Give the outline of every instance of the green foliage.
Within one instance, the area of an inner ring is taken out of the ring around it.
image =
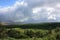
[[[60,32],[58,32],[56,36],[56,39],[59,40],[60,40]]]
[[[31,38],[35,36],[35,33],[31,30],[26,30],[25,29],[24,34],[30,37]]]
[[[38,31],[35,33],[38,38],[41,38],[45,36],[45,32],[44,34],[42,31]]]
[[[60,40],[60,23],[51,23],[53,24],[49,23],[47,24],[33,24],[21,25],[12,25],[4,26],[0,27],[0,39],[4,40],[8,39],[6,40]],[[4,39],[5,38],[7,39]]]
[[[0,29],[0,38],[6,38],[7,36],[6,31],[7,31],[5,27],[1,28]]]
[[[10,37],[16,38],[20,38],[20,36],[21,36],[19,31],[13,30],[8,30],[7,35]]]
[[[55,30],[56,33],[60,31],[60,28],[58,26]]]

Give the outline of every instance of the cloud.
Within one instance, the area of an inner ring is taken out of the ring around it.
[[[49,21],[51,19],[56,20],[56,15],[49,15],[48,18]]]
[[[53,12],[56,10],[52,7],[48,7],[44,6],[42,7],[36,7],[32,9],[33,14],[31,15],[33,15],[32,18],[36,20],[42,19],[46,20],[43,18],[47,18],[48,20],[53,19],[51,20],[56,20],[56,14],[52,13]]]
[[[19,2],[21,1],[16,1],[16,3],[14,5],[6,7],[0,7],[0,12],[4,12],[5,14],[5,12],[14,11],[18,8],[22,7],[23,6],[24,7],[29,5],[25,2],[23,1]]]
[[[2,20],[5,21],[6,20],[7,21],[20,22],[27,22],[31,21],[38,22],[36,21],[41,22],[54,21],[59,21],[60,19],[59,20],[60,16],[60,0],[25,0],[21,1],[19,0],[15,2],[16,3],[11,6],[5,7],[0,7],[0,18],[2,22]],[[1,17],[1,15],[2,15],[2,16]]]
[[[32,9],[33,15],[32,13],[32,18],[36,20],[40,19],[40,14],[41,8],[39,7],[34,8]]]
[[[20,6],[27,6],[29,5],[25,2],[23,1],[19,2],[21,1],[17,1],[14,5],[15,7]]]
[[[37,13],[42,10],[41,9],[40,7],[39,7],[34,8],[32,9],[33,13]]]
[[[21,1],[16,1],[16,3],[14,5],[6,7],[0,7],[0,15],[4,15],[1,17],[4,17],[0,19],[2,19],[1,22],[3,19],[9,21],[9,20],[13,21],[18,20],[17,23],[19,20],[22,21],[26,20],[23,12],[21,9],[22,6],[22,8],[27,7],[28,4],[25,2],[23,1],[19,2]]]
[[[19,19],[12,21],[15,22],[24,22],[28,20],[28,17],[20,19]]]
[[[56,6],[58,8],[60,8],[60,3],[57,3]]]

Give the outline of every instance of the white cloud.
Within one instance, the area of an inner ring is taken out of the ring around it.
[[[34,8],[32,9],[33,13],[37,13],[41,11],[41,8],[39,7]]]
[[[14,5],[15,7],[20,6],[27,6],[29,5],[25,2],[23,1],[19,2],[21,1],[17,1]]]
[[[48,18],[48,20],[56,20],[56,15],[49,15]]]
[[[41,8],[40,7],[36,7],[32,9],[32,14],[33,12],[32,17],[35,21],[36,20],[40,19],[40,14]]]
[[[52,7],[46,7],[48,14],[49,15],[56,10]]]
[[[32,13],[32,17],[34,20],[38,20],[42,18],[43,20],[43,18],[47,18],[48,20],[51,19],[56,20],[56,15],[53,13],[51,13],[55,11],[55,8],[46,6],[42,6],[44,7],[36,7],[32,9],[33,15]],[[54,14],[54,15],[53,16],[53,14]]]
[[[22,22],[29,20],[28,19],[28,17],[25,18],[20,20]]]
[[[60,3],[57,3],[56,6],[56,8],[60,8]]]

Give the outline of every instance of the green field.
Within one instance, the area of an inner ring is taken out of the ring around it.
[[[0,40],[60,40],[60,23],[40,23],[38,24],[30,24],[16,25],[0,25]]]

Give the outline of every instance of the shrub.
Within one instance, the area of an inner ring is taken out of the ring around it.
[[[30,37],[31,38],[35,36],[35,33],[31,30],[26,30],[25,29],[24,34]]]
[[[3,27],[1,28],[0,29],[0,38],[6,38],[7,36],[6,31],[7,33],[7,29]]]
[[[60,28],[58,26],[55,30],[56,33],[60,31]]]
[[[19,31],[13,30],[9,30],[7,33],[8,36],[11,37],[16,38],[20,38],[21,35]]]
[[[59,40],[60,40],[60,32],[56,35],[56,39]]]
[[[38,31],[35,33],[36,37],[41,38],[45,36],[46,36],[47,33],[42,31]]]

